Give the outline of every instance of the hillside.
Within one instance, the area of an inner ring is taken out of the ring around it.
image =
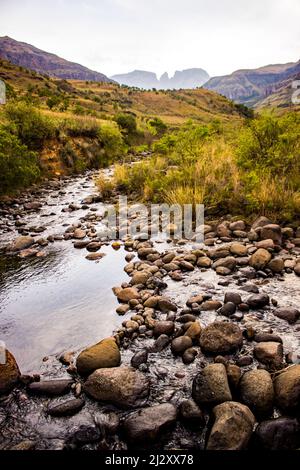
[[[231,101],[211,91],[202,89],[173,91],[142,91],[138,89],[121,86],[113,83],[99,83],[91,81],[65,80],[53,79],[14,65],[7,61],[1,60],[0,65],[0,77],[8,86],[8,95],[15,96],[28,96],[32,100],[38,101],[40,107],[48,113],[63,117],[72,115],[89,116],[100,119],[111,120],[115,114],[122,112],[134,113],[142,125],[151,117],[160,117],[169,126],[178,126],[190,119],[201,122],[208,122],[215,118],[225,122],[230,123],[241,120],[239,111]],[[53,108],[48,108],[49,99],[54,102]]]
[[[165,90],[173,89],[177,90],[182,89],[191,89],[199,87],[209,80],[209,76],[207,72],[200,68],[193,68],[180,71],[176,71],[173,77],[169,77],[168,73],[166,72],[158,79],[155,73],[146,71],[138,70],[128,73],[115,75],[111,77],[112,79],[120,84],[145,89],[150,89],[155,88],[160,90],[164,89]]]
[[[76,63],[68,61],[54,54],[43,51],[31,45],[17,41],[7,36],[3,37],[0,37],[0,58],[7,60],[16,65],[21,66],[39,73],[63,79],[86,80],[90,80],[98,82],[110,82],[111,80],[103,74],[89,69],[88,68]]]
[[[293,80],[297,78],[300,74],[300,61],[293,63],[274,65],[270,65],[256,69],[248,70],[240,70],[236,71],[230,75],[211,78],[203,87],[217,92],[237,102],[253,107],[270,95],[285,87],[289,86]]]

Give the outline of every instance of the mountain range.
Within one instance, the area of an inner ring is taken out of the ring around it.
[[[152,72],[140,70],[135,70],[129,73],[116,75],[112,75],[111,79],[119,83],[124,85],[147,89],[157,88],[158,89],[193,89],[201,86],[209,80],[209,76],[207,72],[200,68],[193,68],[180,71],[176,71],[173,77],[169,77],[168,73],[166,72],[158,79],[156,74]]]
[[[211,78],[203,87],[217,92],[238,103],[244,104],[250,107],[255,107],[260,106],[261,102],[265,102],[266,98],[273,95],[278,96],[278,92],[287,99],[291,102],[292,87],[291,89],[292,82],[300,77],[300,61],[293,63],[270,65],[254,69],[238,70],[229,75]],[[282,95],[283,89],[285,91]]]
[[[89,69],[88,68],[76,63],[68,61],[54,54],[46,52],[26,43],[17,41],[7,36],[0,37],[0,58],[7,60],[16,65],[18,65],[37,72],[41,74],[45,74],[49,76],[64,79],[69,79],[86,80],[100,82],[109,82],[113,81],[103,74]]]

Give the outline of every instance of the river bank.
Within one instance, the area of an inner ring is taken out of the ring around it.
[[[299,231],[293,227],[282,228],[261,217],[251,228],[243,221],[225,220],[206,223],[204,244],[164,238],[149,241],[129,240],[114,243],[100,238],[102,201],[94,199],[93,172],[82,178],[69,178],[3,207],[1,213],[2,247],[10,245],[3,256],[8,267],[2,275],[1,291],[2,299],[2,336],[21,367],[21,381],[8,396],[1,399],[1,448],[58,449],[67,448],[118,449],[147,447],[165,449],[236,449],[264,447],[271,448],[296,448],[300,445],[297,412],[299,405],[299,303],[300,299],[299,260]],[[81,348],[112,336],[83,353]],[[275,431],[278,437],[274,443],[271,438]]]

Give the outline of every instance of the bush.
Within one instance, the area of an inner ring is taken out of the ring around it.
[[[127,114],[123,113],[125,114],[118,114],[115,119],[115,120],[120,128],[124,131],[130,136],[135,135],[137,128],[136,117],[131,114]]]
[[[63,126],[64,129],[70,137],[84,137],[93,138],[97,139],[99,137],[99,133],[100,129],[97,120],[91,118],[85,117],[87,118],[69,119],[64,121]]]
[[[6,117],[7,117],[11,124],[9,128],[13,133],[14,131],[22,143],[28,147],[28,149],[36,151],[42,149],[46,141],[55,137],[56,133],[56,129],[52,120],[47,117],[42,115],[40,111],[29,105],[23,102],[19,102],[17,103],[10,103],[6,105],[5,110]]]
[[[158,136],[162,136],[166,131],[167,130],[167,126],[160,118],[156,117],[154,118],[149,120],[148,123],[149,128],[151,133],[154,135]]]
[[[40,171],[37,160],[36,154],[28,149],[25,145],[20,142],[17,136],[13,135],[6,129],[2,127],[0,130],[0,192],[5,193],[13,189],[28,185],[38,180],[40,176]]]

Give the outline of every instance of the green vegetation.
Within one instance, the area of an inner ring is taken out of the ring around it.
[[[280,117],[265,115],[246,122],[241,129],[228,135],[214,123],[204,126],[189,123],[180,130],[164,136],[153,146],[155,153],[150,158],[132,166],[118,165],[115,172],[115,183],[117,187],[133,192],[144,201],[186,204],[191,203],[204,203],[208,214],[224,214],[228,213],[240,215],[264,214],[274,218],[287,220],[300,216],[300,117],[296,113]]]

